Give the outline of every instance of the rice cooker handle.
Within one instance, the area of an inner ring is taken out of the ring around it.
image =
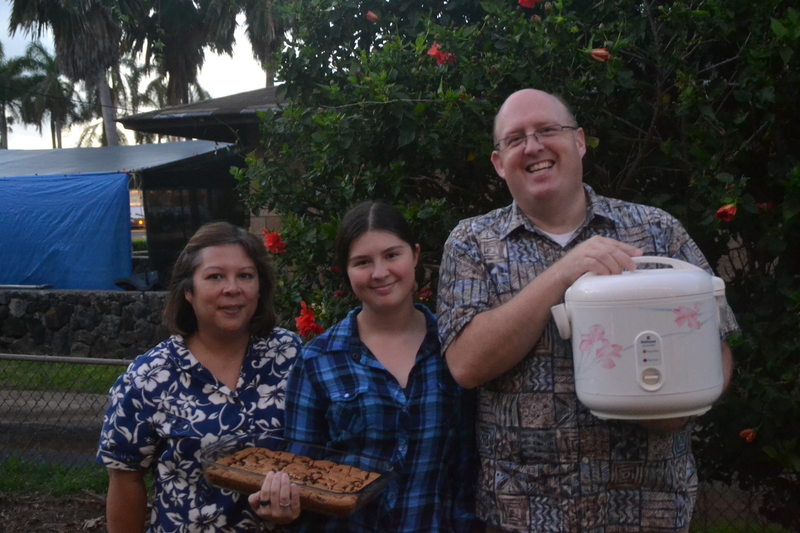
[[[669,257],[655,256],[641,256],[639,257],[632,257],[632,260],[637,264],[656,263],[670,266],[677,270],[704,270],[690,263]]]
[[[571,326],[568,312],[566,308],[566,304],[562,303],[551,307],[551,312],[557,327],[560,337],[565,340],[569,339],[571,336]]]
[[[723,318],[727,313],[727,302],[725,298],[725,281],[716,276],[712,276],[712,282],[714,290],[713,294],[717,303],[718,323],[722,325]]]

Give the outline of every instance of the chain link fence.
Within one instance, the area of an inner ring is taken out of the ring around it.
[[[40,464],[52,464],[69,468],[92,464],[107,403],[107,391],[130,362],[121,360],[0,354],[0,461],[4,462],[11,457]],[[769,523],[759,512],[760,499],[758,494],[740,490],[720,483],[703,483],[700,488],[692,526],[692,532],[729,533],[780,533],[788,531]]]
[[[758,492],[746,491],[718,482],[700,484],[691,530],[695,532],[754,533],[780,533],[790,531],[772,523],[760,513],[761,497]]]
[[[7,354],[0,354],[0,461],[4,462],[10,457],[41,464],[52,464],[68,467],[93,463],[96,448],[108,399],[107,393],[117,376],[123,372],[130,361],[103,359]]]

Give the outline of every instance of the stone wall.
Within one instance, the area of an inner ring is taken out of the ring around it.
[[[167,292],[108,291],[52,290],[0,290],[0,353],[28,354],[120,359],[131,359],[147,350],[169,335],[162,323],[162,315]]]

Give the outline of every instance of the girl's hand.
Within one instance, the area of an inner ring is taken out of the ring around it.
[[[259,517],[277,524],[287,524],[297,519],[301,511],[298,486],[290,482],[288,475],[273,472],[269,472],[265,477],[260,491],[252,494],[248,498],[248,502]]]

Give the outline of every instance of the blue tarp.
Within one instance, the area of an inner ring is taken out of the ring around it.
[[[129,210],[128,174],[115,172],[107,173],[8,177],[0,178],[0,285],[50,285],[55,289],[83,289],[88,290],[117,289],[113,280],[131,275],[131,236]]]

